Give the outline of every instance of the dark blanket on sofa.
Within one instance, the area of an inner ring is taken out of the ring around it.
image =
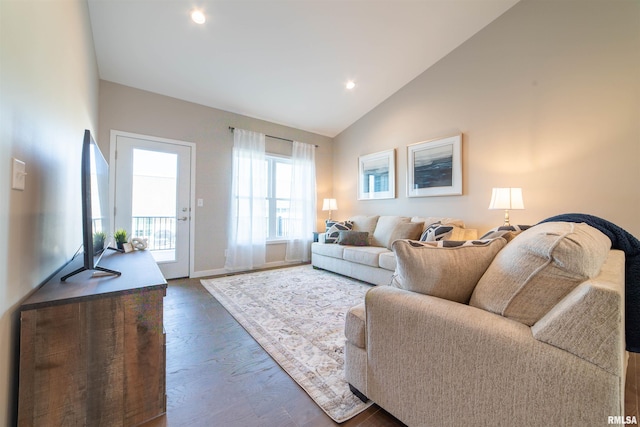
[[[568,222],[585,223],[599,230],[610,238],[612,245],[612,249],[622,250],[625,254],[625,293],[626,297],[625,306],[626,323],[625,327],[627,351],[640,353],[640,240],[618,226],[604,219],[586,214],[571,213],[558,215],[546,219],[540,222]]]

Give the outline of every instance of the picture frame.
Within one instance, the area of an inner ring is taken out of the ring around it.
[[[461,134],[455,135],[412,144],[407,146],[407,197],[424,197],[458,195],[462,195],[462,185]]]
[[[358,193],[358,200],[395,199],[395,149],[388,150],[361,156],[359,158]]]

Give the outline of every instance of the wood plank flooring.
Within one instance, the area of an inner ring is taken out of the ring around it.
[[[338,426],[313,401],[269,356],[235,320],[201,285],[199,279],[170,280],[164,303],[164,323],[167,336],[166,360],[167,414],[147,423],[145,427],[207,426],[244,427],[259,426],[290,427]],[[370,427],[403,426],[403,423],[375,405],[340,426],[349,427]],[[631,354],[629,361],[625,401],[626,414],[638,416],[638,379],[640,375],[640,361],[637,354]]]

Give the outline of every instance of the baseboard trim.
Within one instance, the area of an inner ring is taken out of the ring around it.
[[[222,268],[209,270],[197,271],[191,274],[190,278],[200,278],[216,276],[227,276],[247,273],[276,268],[288,266],[301,265],[305,264],[309,264],[309,262],[304,263],[298,262],[274,261],[273,262],[269,262],[260,267],[249,270],[245,270],[233,271]]]

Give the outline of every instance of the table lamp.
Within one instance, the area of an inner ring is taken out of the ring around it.
[[[493,188],[489,209],[504,209],[505,213],[504,220],[504,226],[510,225],[509,218],[509,210],[514,209],[524,209],[522,190],[521,188]]]
[[[325,198],[324,200],[323,198],[323,203],[322,210],[325,211],[329,211],[329,218],[327,219],[331,220],[331,211],[333,210],[337,210],[337,203],[336,199],[332,198]]]

